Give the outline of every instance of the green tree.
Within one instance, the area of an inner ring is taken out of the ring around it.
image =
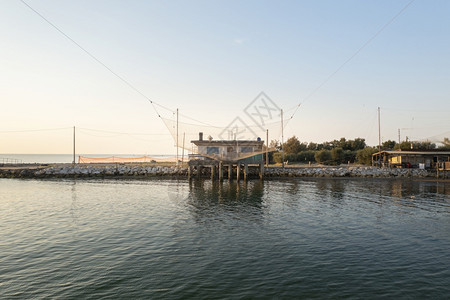
[[[302,147],[300,142],[296,136],[293,136],[286,141],[283,146],[283,149],[285,153],[289,153],[296,154],[302,150]]]
[[[354,151],[364,149],[366,146],[365,139],[361,138],[357,138],[355,139],[350,141],[351,145],[351,147],[347,150],[352,150]]]
[[[397,144],[396,142],[392,140],[388,140],[388,141],[383,142],[381,146],[383,150],[384,149],[394,149],[395,145]]]
[[[332,160],[331,156],[331,152],[329,150],[323,149],[321,150],[316,152],[315,155],[315,160],[319,163],[326,164],[330,164]]]
[[[331,155],[331,159],[334,163],[339,165],[343,160],[344,158],[344,150],[341,148],[334,148],[330,151]]]
[[[298,153],[297,157],[297,161],[302,162],[314,162],[315,160],[315,156],[314,158],[315,152],[316,151],[307,150],[306,151],[302,151]]]
[[[277,140],[271,140],[270,145],[269,143],[269,148],[276,149],[278,151],[282,150],[281,149],[281,145],[279,141]]]
[[[450,142],[449,138],[444,138],[444,139],[441,143],[443,144],[438,148],[441,150],[450,150]]]
[[[278,163],[282,163],[282,153],[278,152],[274,152],[276,153],[273,153],[273,162]]]
[[[396,150],[411,150],[411,142],[404,141],[400,143],[395,145],[394,148]]]
[[[369,165],[371,165],[372,161],[372,155],[378,151],[376,148],[372,147],[366,147],[366,148],[358,150],[356,153],[356,157],[358,162],[362,164]]]
[[[354,163],[356,159],[356,155],[357,151],[348,150],[344,150],[344,157],[343,161],[346,162]]]
[[[307,150],[311,150],[313,151],[318,150],[317,145],[318,147],[317,143],[310,142],[307,147]]]
[[[413,143],[413,145],[414,149],[423,150],[429,150],[436,149],[436,144],[432,143],[429,141],[425,141],[423,142],[417,142]]]
[[[444,144],[446,146],[450,146],[450,142],[449,138],[446,137],[442,142],[442,144]]]
[[[396,145],[394,148],[396,149],[407,150],[431,150],[436,148],[436,144],[429,142],[430,141],[418,142],[405,141],[401,143]]]

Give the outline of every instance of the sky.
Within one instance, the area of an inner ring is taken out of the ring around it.
[[[176,119],[175,111],[179,108],[179,122],[228,128],[236,119],[249,126],[258,125],[259,119],[248,111],[257,106],[262,91],[268,103],[284,112],[284,140],[294,135],[302,142],[323,142],[342,138],[365,138],[367,145],[378,145],[378,106],[380,110],[381,141],[394,140],[409,140],[439,139],[450,135],[450,17],[450,2],[445,0],[315,1],[146,1],[84,0],[76,1],[24,0],[32,9],[19,0],[0,0],[0,153],[71,153],[73,148],[73,129],[75,125],[77,153],[175,154],[174,124],[166,121]],[[262,127],[281,128],[280,116],[277,111]],[[269,129],[269,140],[281,138],[281,130]]]

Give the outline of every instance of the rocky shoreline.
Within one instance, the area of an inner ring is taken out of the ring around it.
[[[0,168],[0,178],[83,178],[98,177],[102,178],[117,177],[187,177],[188,171],[188,167],[164,166],[147,166],[125,165],[106,165],[102,166],[94,165],[83,165],[61,164],[61,165],[22,167],[18,166],[14,167],[4,167]],[[435,173],[426,170],[416,169],[393,169],[362,166],[307,167],[289,167],[285,168],[272,166],[264,168],[264,176],[268,178],[297,177],[377,177],[381,178],[402,177],[420,178],[435,177]],[[200,177],[210,177],[210,170],[206,168],[201,171]],[[256,170],[249,169],[249,177],[257,177]]]

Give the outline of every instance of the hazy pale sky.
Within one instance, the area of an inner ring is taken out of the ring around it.
[[[303,103],[285,129],[285,138],[295,135],[303,142],[321,142],[342,138],[365,138],[369,146],[378,144],[377,108],[381,107],[381,140],[398,140],[398,128],[402,138],[423,139],[450,132],[450,0],[415,0],[405,9],[410,1],[362,1],[358,0],[326,1],[141,1],[86,0],[76,1],[25,0],[29,5],[119,76],[123,78],[147,97],[173,111],[157,107],[161,116],[174,119],[174,110],[179,109],[181,122],[193,122],[190,118],[225,128],[237,117],[245,117],[244,109],[263,91],[290,117],[296,104]],[[158,117],[149,101],[88,55],[19,0],[0,0],[0,153],[70,153],[72,149],[72,127],[77,126],[77,152],[82,153],[111,153],[152,154],[175,153],[174,141],[163,121]],[[268,139],[281,139],[278,135]]]

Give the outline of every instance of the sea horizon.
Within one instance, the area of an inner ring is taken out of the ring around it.
[[[43,154],[9,153],[0,153],[0,163],[73,163],[73,154],[66,154],[62,153],[58,154],[45,153]],[[146,156],[162,158],[163,157],[171,157],[176,155],[174,154],[125,154],[121,153],[117,154],[89,154],[82,153],[74,155],[78,162],[78,157],[81,156],[95,158],[109,157],[113,156],[120,157],[135,157]]]

